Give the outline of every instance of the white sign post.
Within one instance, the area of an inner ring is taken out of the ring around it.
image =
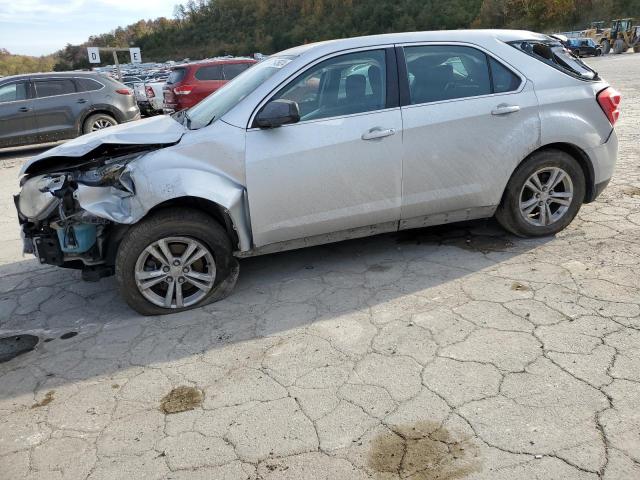
[[[135,47],[137,48],[129,48],[130,55],[131,59],[131,63],[135,64],[137,63],[141,63],[141,55],[140,48]]]
[[[99,49],[98,47],[87,47],[89,62],[92,63],[101,63]]]

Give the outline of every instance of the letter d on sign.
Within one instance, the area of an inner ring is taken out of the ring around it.
[[[91,63],[99,63],[101,62],[100,58],[99,49],[98,47],[88,47],[87,49],[89,61]]]

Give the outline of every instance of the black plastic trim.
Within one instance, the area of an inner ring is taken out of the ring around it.
[[[398,72],[399,96],[400,102],[400,106],[404,106],[411,105],[411,99],[407,67],[404,52],[404,48],[400,46],[396,46],[395,50],[396,52],[396,61]]]
[[[399,79],[397,62],[396,57],[396,52],[394,48],[390,47],[385,49],[386,79],[386,108],[394,108],[399,107],[400,103],[399,90]]]

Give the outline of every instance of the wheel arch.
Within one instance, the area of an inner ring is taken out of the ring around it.
[[[584,150],[574,144],[561,142],[547,144],[540,147],[529,153],[516,167],[513,171],[504,187],[501,199],[501,204],[505,196],[508,183],[519,168],[526,161],[534,154],[541,151],[550,150],[559,150],[573,157],[579,164],[585,176],[585,194],[584,203],[589,203],[593,201],[596,195],[595,186],[595,174],[593,164],[591,160]]]
[[[228,210],[221,205],[211,200],[200,197],[190,196],[183,196],[170,199],[160,203],[153,207],[140,221],[142,221],[148,216],[157,212],[157,211],[169,208],[183,208],[197,210],[215,219],[225,230],[231,241],[233,247],[239,249],[239,240],[237,228]]]
[[[236,226],[228,210],[221,205],[208,199],[191,196],[183,196],[164,201],[156,205],[134,224],[117,224],[113,225],[110,233],[105,255],[106,265],[113,265],[115,260],[120,243],[129,229],[136,224],[143,221],[159,211],[171,208],[182,208],[196,210],[209,216],[216,220],[224,229],[229,237],[233,248],[240,249],[240,242]]]

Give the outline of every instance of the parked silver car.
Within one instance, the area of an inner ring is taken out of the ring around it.
[[[27,252],[33,252],[44,263],[82,269],[84,278],[95,279],[114,272],[127,303],[142,314],[159,314],[195,307],[222,298],[232,290],[238,274],[237,258],[404,229],[495,216],[507,230],[524,237],[556,234],[571,222],[583,202],[592,202],[608,183],[616,162],[617,140],[613,126],[618,118],[620,97],[596,72],[566,51],[555,38],[524,31],[444,31],[361,37],[300,46],[277,54],[251,68],[188,111],[122,125],[76,139],[33,158],[22,168],[21,191],[16,200]]]

